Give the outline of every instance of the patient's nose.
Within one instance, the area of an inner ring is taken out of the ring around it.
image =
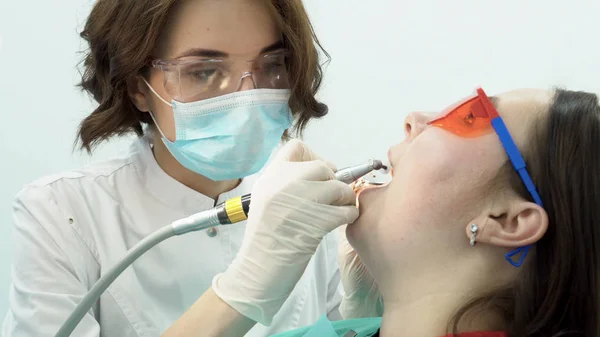
[[[427,122],[431,119],[431,115],[427,113],[421,112],[411,112],[405,119],[404,125],[405,137],[409,140],[413,139],[419,135],[427,126]]]

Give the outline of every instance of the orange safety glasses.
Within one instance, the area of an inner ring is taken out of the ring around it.
[[[441,128],[461,137],[477,137],[495,131],[507,154],[511,163],[523,182],[534,201],[539,205],[543,207],[542,201],[532,180],[526,168],[525,162],[506,126],[490,99],[482,89],[478,88],[475,96],[467,99],[459,103],[440,116],[428,122],[428,124]],[[520,247],[510,252],[505,255],[506,260],[514,266],[517,267],[521,266],[531,246]],[[519,261],[514,261],[512,256],[522,253]]]
[[[478,137],[482,135],[493,131],[491,122],[493,118],[499,117],[497,112],[492,103],[482,89],[478,89],[476,96],[467,99],[448,109],[438,117],[428,122],[428,124],[440,127],[456,135],[463,137]]]

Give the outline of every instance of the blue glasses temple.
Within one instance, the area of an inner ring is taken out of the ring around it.
[[[491,123],[497,134],[515,170],[516,170],[536,204],[543,208],[542,201],[532,180],[526,168],[526,164],[508,130],[504,122],[501,117],[496,117],[492,119]],[[530,249],[530,245],[517,248],[509,253],[505,254],[505,258],[509,263],[515,267],[520,267],[527,255]],[[513,260],[513,257],[521,252],[521,255],[518,261]]]

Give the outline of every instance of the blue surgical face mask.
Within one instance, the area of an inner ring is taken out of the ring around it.
[[[292,116],[288,105],[290,89],[255,89],[237,92],[209,99],[186,103],[174,101],[170,104],[157,94],[151,86],[146,82],[152,92],[165,103],[173,108],[176,136],[173,142],[167,139],[155,121],[156,126],[161,133],[163,142],[176,160],[189,170],[216,181],[244,178],[261,170],[268,160],[272,152],[281,141],[282,135],[292,124]]]

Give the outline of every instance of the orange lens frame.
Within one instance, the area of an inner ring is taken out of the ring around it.
[[[468,98],[442,113],[440,116],[428,122],[428,124],[440,127],[452,133],[462,137],[477,137],[494,131],[491,124],[491,120],[499,116],[491,101],[482,89],[478,89],[476,96]]]

